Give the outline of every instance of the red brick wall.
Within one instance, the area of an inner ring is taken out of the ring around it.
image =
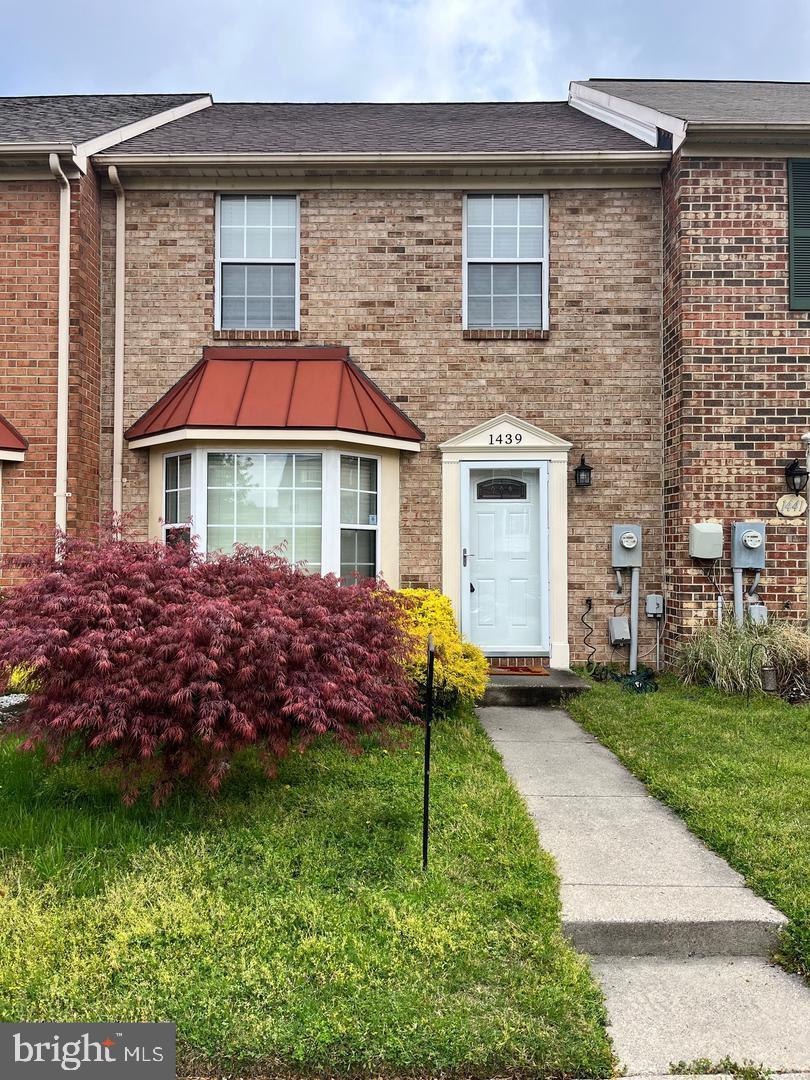
[[[100,239],[101,223],[99,183],[93,171],[72,184],[71,223],[70,372],[68,462],[68,489],[71,494],[68,504],[68,532],[85,532],[99,523],[99,485],[101,366],[100,315]]]
[[[0,532],[0,554],[30,550],[54,524],[59,205],[59,189],[55,181],[0,181],[0,410],[30,442],[24,463],[3,463],[2,498]],[[12,575],[0,573],[0,583]]]
[[[810,316],[789,310],[787,184],[785,159],[703,159],[676,155],[665,181],[664,316],[665,491],[666,549],[670,611],[670,646],[714,611],[713,589],[688,555],[688,523],[706,518],[724,522],[726,539],[722,575],[727,600],[731,594],[729,523],[736,520],[766,520],[768,529],[767,569],[759,592],[773,614],[804,615],[805,522],[779,519],[774,503],[784,491],[785,461],[802,454],[801,434],[810,428]]]

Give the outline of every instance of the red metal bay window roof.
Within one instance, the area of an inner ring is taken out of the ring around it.
[[[28,442],[5,417],[0,414],[0,460],[22,461],[28,446]]]
[[[348,348],[252,348],[204,347],[202,359],[126,432],[126,438],[133,444],[159,441],[158,437],[187,430],[224,429],[233,431],[288,430],[342,431],[418,444],[425,436],[393,402],[351,361]]]

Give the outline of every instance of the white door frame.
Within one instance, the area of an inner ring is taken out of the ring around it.
[[[541,639],[531,646],[487,648],[486,653],[491,656],[545,656],[549,654],[549,555],[548,532],[548,463],[545,459],[501,460],[459,461],[461,494],[460,536],[462,548],[460,593],[461,605],[460,624],[463,635],[470,638],[470,577],[471,565],[468,559],[465,567],[463,555],[465,547],[469,553],[470,541],[471,471],[481,469],[521,469],[538,471],[538,558],[541,588],[545,601],[541,615]]]
[[[501,468],[518,461],[530,461],[533,466],[545,461],[548,469],[548,499],[549,655],[551,668],[568,669],[570,661],[568,622],[567,515],[568,457],[572,444],[525,421],[508,414],[502,414],[441,444],[439,448],[442,454],[442,590],[451,600],[458,621],[462,619],[462,540],[461,515],[464,502],[469,500],[469,492],[462,489],[462,467],[486,462]]]

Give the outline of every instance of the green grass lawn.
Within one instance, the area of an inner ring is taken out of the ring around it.
[[[765,696],[753,696],[749,708],[743,696],[728,696],[706,688],[685,687],[668,677],[657,694],[632,695],[613,684],[594,684],[593,690],[569,702],[572,715],[609,748],[658,796],[683,817],[690,828],[744,876],[753,889],[778,907],[792,920],[784,939],[784,964],[810,977],[810,706],[792,706]]]
[[[38,759],[20,755],[9,738],[0,744],[0,1020],[174,1020],[178,1027],[181,1072],[251,1072],[404,1075],[414,1074],[608,1076],[613,1062],[604,1031],[603,1003],[585,964],[560,937],[557,878],[550,858],[539,851],[530,819],[472,714],[438,723],[433,769],[434,819],[431,872],[421,874],[421,746],[419,732],[409,732],[404,749],[373,746],[359,758],[327,745],[285,762],[276,781],[266,782],[251,759],[237,764],[219,801],[185,793],[157,811],[143,805],[126,810],[99,771],[75,763],[47,769]]]

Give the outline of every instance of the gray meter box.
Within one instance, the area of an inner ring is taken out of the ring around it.
[[[731,563],[733,568],[761,570],[765,568],[765,524],[761,522],[737,522],[732,525]]]
[[[693,558],[707,560],[716,560],[722,558],[723,548],[723,528],[720,522],[698,522],[689,525],[689,555]]]
[[[640,525],[630,524],[620,524],[612,526],[612,566],[618,569],[642,566],[642,531]]]

